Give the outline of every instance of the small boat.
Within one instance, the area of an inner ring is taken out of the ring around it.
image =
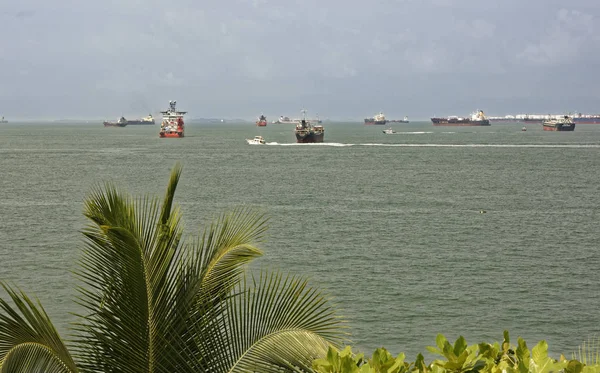
[[[396,134],[396,130],[395,132],[391,127],[389,128],[388,128],[382,131],[385,134]]]
[[[527,129],[524,125],[521,130],[522,131],[526,131]]]
[[[257,145],[264,144],[266,143],[265,139],[261,136],[256,136],[252,139],[246,139],[247,143],[253,145]]]
[[[0,120],[0,123],[8,123],[8,120],[5,120],[4,116],[2,116]]]

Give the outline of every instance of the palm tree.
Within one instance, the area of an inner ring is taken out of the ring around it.
[[[264,215],[245,208],[239,208],[223,215],[210,225],[199,238],[190,243],[184,243],[180,210],[173,206],[174,194],[182,171],[178,163],[172,171],[163,204],[156,198],[133,198],[109,184],[95,188],[85,202],[85,215],[91,222],[84,232],[85,244],[76,275],[83,284],[78,290],[77,301],[84,310],[73,325],[71,338],[68,342],[61,338],[41,305],[13,286],[1,283],[13,303],[0,298],[0,372],[122,372],[126,373],[225,372],[266,372],[311,371],[312,360],[325,355],[330,344],[339,346],[344,337],[342,322],[322,293],[309,287],[306,280],[277,273],[261,272],[254,276],[244,276],[245,265],[263,253],[253,243],[261,240],[266,229],[267,220]]]

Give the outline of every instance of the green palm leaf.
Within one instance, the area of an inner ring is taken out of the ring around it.
[[[217,372],[247,372],[312,371],[312,360],[326,355],[330,343],[339,344],[345,335],[341,332],[341,321],[329,305],[325,296],[319,292],[309,287],[306,280],[275,274],[262,273],[258,280],[252,278],[253,287],[243,281],[238,289],[240,296],[228,299],[223,322],[224,327],[219,335],[206,336],[200,343],[217,340],[221,341],[221,350],[205,354],[211,356],[210,366]]]
[[[0,372],[9,372],[13,373],[26,372],[72,373],[79,372],[70,354],[55,328],[41,305],[32,302],[23,292],[19,292],[1,282],[1,285],[12,300],[16,308],[14,308],[4,300],[0,298],[0,309],[4,312],[0,312]]]
[[[182,275],[181,270],[188,256],[180,244],[182,232],[179,211],[171,207],[181,168],[177,166],[172,172],[166,195],[161,210],[158,200],[146,198],[135,200],[109,184],[93,191],[86,203],[85,215],[94,223],[83,232],[88,242],[81,261],[81,270],[78,275],[86,285],[87,289],[80,289],[80,302],[89,312],[76,327],[80,334],[79,355],[89,371],[110,371],[116,368],[123,372],[165,372],[180,369],[191,371],[199,369],[201,365],[193,351],[180,348],[187,343],[181,339],[195,294],[199,291],[199,277],[192,274]]]
[[[254,245],[263,238],[267,221],[263,214],[242,207],[224,214],[205,230],[203,235],[190,245],[182,242],[183,231],[180,212],[173,203],[182,168],[177,164],[172,171],[166,194],[162,201],[147,197],[135,199],[109,183],[93,189],[86,201],[84,213],[91,223],[83,232],[85,242],[77,276],[82,282],[77,300],[84,310],[74,328],[76,335],[74,346],[76,365],[41,307],[35,305],[24,295],[5,287],[16,306],[16,310],[0,299],[0,371],[67,372],[118,372],[129,373],[261,371],[279,371],[310,370],[313,358],[324,356],[330,343],[341,341],[340,322],[323,295],[308,287],[306,281],[279,275],[263,275],[251,285],[242,281],[245,265],[263,253]]]
[[[266,227],[264,216],[247,209],[239,209],[224,215],[206,230],[202,238],[194,245],[182,246],[181,241],[182,232],[179,210],[173,207],[173,200],[180,173],[180,166],[173,170],[161,209],[158,201],[146,198],[135,201],[109,184],[102,188],[97,188],[87,200],[85,215],[94,223],[83,232],[88,242],[81,263],[82,270],[78,274],[86,285],[86,290],[81,289],[80,302],[89,312],[77,326],[82,347],[78,352],[87,370],[104,371],[120,366],[124,372],[168,372],[176,370],[195,371],[206,368],[205,358],[194,341],[193,329],[207,331],[221,328],[218,318],[224,300],[239,281],[243,265],[262,253],[251,242],[261,239]]]

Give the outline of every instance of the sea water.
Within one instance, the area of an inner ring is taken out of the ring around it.
[[[12,123],[2,126],[0,137],[0,279],[16,285],[40,300],[63,334],[73,317],[76,282],[70,272],[75,269],[83,241],[80,231],[88,224],[83,216],[83,201],[93,187],[109,180],[134,194],[163,196],[171,168],[179,160],[184,166],[176,197],[183,213],[187,234],[194,236],[218,214],[240,205],[255,207],[270,216],[270,229],[261,247],[266,253],[251,266],[253,270],[266,269],[307,276],[312,284],[331,295],[341,315],[347,319],[353,346],[368,354],[381,345],[412,360],[442,332],[451,341],[463,335],[469,343],[501,341],[503,329],[509,330],[514,341],[520,335],[532,346],[543,338],[549,343],[551,353],[569,356],[579,345],[599,332],[600,238],[600,126],[578,125],[574,132],[543,132],[541,126],[529,124],[525,133],[520,123],[505,123],[484,127],[434,127],[428,122],[391,125],[398,134],[383,135],[384,126],[325,122],[325,144],[296,144],[292,125],[272,124],[260,128],[251,123],[187,124],[184,139],[159,139],[157,126],[130,126],[123,128],[104,128],[102,124]],[[248,145],[244,139],[262,135],[267,145]]]

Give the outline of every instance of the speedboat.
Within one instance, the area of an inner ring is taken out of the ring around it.
[[[264,144],[266,143],[263,137],[261,136],[256,136],[252,139],[246,139],[247,143],[253,145]]]
[[[382,131],[384,132],[382,133],[387,134],[394,134],[397,132],[393,130],[392,129],[391,127]]]
[[[524,125],[522,128],[522,131],[526,131],[527,129]]]

